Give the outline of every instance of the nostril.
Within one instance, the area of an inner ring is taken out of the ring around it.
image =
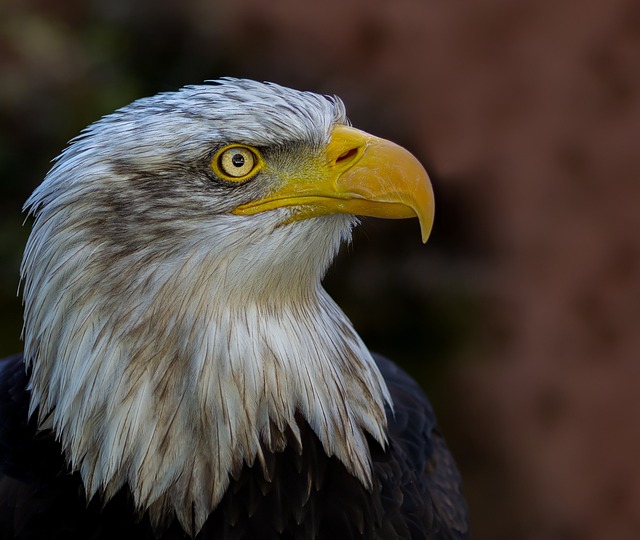
[[[336,165],[339,165],[347,163],[357,156],[358,152],[358,148],[350,148],[341,154],[336,160]]]

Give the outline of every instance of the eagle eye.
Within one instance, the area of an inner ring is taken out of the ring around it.
[[[262,166],[262,161],[255,150],[246,146],[236,145],[231,145],[220,149],[215,155],[211,164],[214,171],[217,175],[226,180],[235,181],[243,181],[254,175]]]

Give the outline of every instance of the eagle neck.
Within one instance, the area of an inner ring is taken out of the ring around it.
[[[158,266],[136,258],[109,265],[87,261],[87,251],[72,246],[64,253],[67,285],[65,300],[53,295],[60,283],[43,281],[37,297],[33,296],[35,282],[27,283],[26,358],[32,369],[32,411],[38,409],[43,428],[52,428],[60,439],[70,468],[80,472],[89,499],[99,492],[106,501],[127,485],[140,512],[148,511],[155,527],[162,528],[175,516],[186,530],[196,534],[223,496],[231,480],[246,464],[264,466],[264,452],[281,452],[290,442],[303,447],[296,416],[300,415],[316,434],[327,456],[334,456],[368,489],[371,485],[371,466],[367,436],[386,445],[385,403],[390,401],[388,390],[369,352],[345,315],[319,284],[324,267],[307,260],[314,250],[306,246],[285,278],[287,261],[267,260],[273,249],[265,245],[262,265],[245,265],[239,252],[230,257],[211,256],[200,246]],[[325,267],[333,256],[333,245],[327,248]],[[310,278],[304,265],[320,269]]]

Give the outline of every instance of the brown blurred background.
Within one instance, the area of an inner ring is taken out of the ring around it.
[[[136,98],[225,75],[249,77],[342,96],[355,125],[409,147],[425,164],[433,178],[437,199],[436,229],[426,247],[420,243],[417,223],[366,221],[327,277],[327,285],[371,347],[401,362],[428,390],[464,476],[476,540],[623,540],[640,538],[640,3],[636,0],[404,0],[242,1],[181,0],[1,0],[0,15],[0,355],[20,350],[21,307],[16,295],[19,261],[29,227],[23,227],[20,206],[49,168],[49,162],[86,124]]]

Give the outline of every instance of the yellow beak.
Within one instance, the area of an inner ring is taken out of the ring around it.
[[[418,217],[420,223],[423,243],[427,240],[432,227],[434,215],[434,200],[432,188],[427,173],[418,160],[405,149],[391,142],[350,127],[339,125],[334,128],[329,144],[320,158],[311,160],[292,174],[287,174],[287,179],[265,198],[242,205],[235,209],[234,214],[249,215],[281,207],[296,208],[291,221],[338,213],[385,218],[403,218]]]

